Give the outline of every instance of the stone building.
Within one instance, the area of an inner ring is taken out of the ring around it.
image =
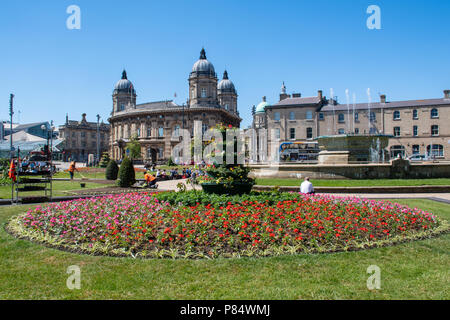
[[[97,155],[97,128],[98,126],[99,138],[99,143],[100,157],[103,152],[109,151],[109,141],[110,125],[102,122],[97,125],[97,122],[88,122],[86,119],[86,114],[83,112],[81,121],[69,120],[67,115],[65,124],[59,127],[59,138],[64,140],[63,161],[76,160],[74,161],[84,162],[88,160],[88,155],[93,154],[95,158]]]
[[[222,80],[218,81],[213,64],[207,60],[205,50],[202,48],[199,59],[193,66],[189,78],[189,98],[186,104],[178,105],[174,101],[168,100],[136,104],[137,95],[132,83],[127,77],[126,71],[123,71],[122,78],[116,83],[113,93],[113,108],[109,121],[111,125],[110,152],[114,159],[119,160],[123,158],[126,152],[126,145],[133,136],[137,137],[141,147],[142,160],[150,162],[166,161],[172,156],[173,148],[181,142],[180,129],[188,130],[192,137],[194,133],[194,122],[201,121],[201,127],[203,132],[219,123],[239,127],[241,121],[237,107],[237,92],[233,83],[229,78],[227,71],[224,71]]]
[[[390,135],[388,151],[391,158],[399,156],[406,157],[413,155],[423,155],[440,159],[450,160],[450,127],[448,123],[450,119],[450,90],[445,90],[442,98],[404,101],[388,101],[386,95],[381,95],[379,102],[359,104],[340,104],[334,99],[327,99],[319,90],[316,96],[308,97],[302,97],[299,93],[290,95],[286,94],[286,88],[283,83],[279,101],[273,104],[269,104],[264,97],[262,102],[258,106],[253,108],[253,129],[268,129],[267,139],[257,144],[259,152],[263,148],[267,148],[267,154],[282,150],[283,145],[302,145],[298,152],[293,151],[289,160],[307,160],[306,153],[317,155],[318,151],[316,137],[340,134],[367,134],[372,133]],[[257,161],[265,161],[260,157]]]

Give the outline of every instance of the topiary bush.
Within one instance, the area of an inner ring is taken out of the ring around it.
[[[135,177],[135,173],[133,165],[131,160],[127,157],[125,157],[122,162],[119,169],[118,175],[119,179],[118,183],[120,187],[129,187],[133,185],[136,182]]]
[[[119,168],[115,160],[110,160],[106,168],[106,179],[109,180],[117,180],[118,176]]]
[[[100,167],[105,168],[107,167],[110,161],[110,157],[108,153],[109,152],[104,152],[102,155],[99,165]]]

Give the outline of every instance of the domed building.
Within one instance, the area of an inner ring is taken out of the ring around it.
[[[213,65],[206,57],[206,52],[202,48],[199,59],[195,62],[189,76],[189,98],[186,104],[180,105],[171,100],[156,101],[139,104],[136,103],[136,92],[132,83],[128,78],[125,70],[122,74],[122,78],[115,84],[113,92],[113,108],[109,121],[111,125],[111,156],[116,160],[122,159],[126,153],[126,145],[134,135],[141,145],[141,154],[143,162],[165,162],[171,157],[176,158],[181,155],[173,154],[175,146],[180,143],[180,138],[173,138],[179,136],[180,129],[185,129],[189,131],[192,138],[194,133],[194,122],[200,123],[203,132],[219,123],[239,127],[241,120],[237,107],[237,92],[233,83],[229,78],[226,70],[223,75],[223,79],[219,82]]]

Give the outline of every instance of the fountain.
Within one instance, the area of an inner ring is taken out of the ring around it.
[[[371,107],[371,99],[370,88],[367,88],[367,94],[369,99],[368,106],[368,133],[359,134],[351,133],[350,126],[350,119],[348,120],[347,129],[347,134],[322,136],[317,138],[319,145],[320,151],[318,159],[319,164],[347,164],[353,162],[366,162],[377,163],[384,162],[387,157],[386,147],[388,146],[390,135],[376,134],[371,134],[371,124],[372,120],[370,115]],[[350,106],[349,89],[346,90],[348,117],[350,114]],[[353,133],[355,129],[354,119],[356,95],[353,95]],[[334,104],[333,111],[334,113]]]

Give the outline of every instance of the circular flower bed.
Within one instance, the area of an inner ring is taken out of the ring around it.
[[[118,256],[190,258],[213,257],[268,256],[301,253],[348,251],[392,244],[408,240],[419,239],[448,230],[448,224],[438,220],[433,214],[391,203],[329,196],[307,196],[298,194],[266,195],[271,200],[262,200],[264,195],[242,198],[230,196],[228,202],[215,198],[206,204],[205,196],[194,205],[183,205],[172,198],[169,203],[163,200],[169,194],[139,194],[133,193],[71,201],[38,206],[23,215],[13,218],[7,229],[16,235],[70,251]]]

